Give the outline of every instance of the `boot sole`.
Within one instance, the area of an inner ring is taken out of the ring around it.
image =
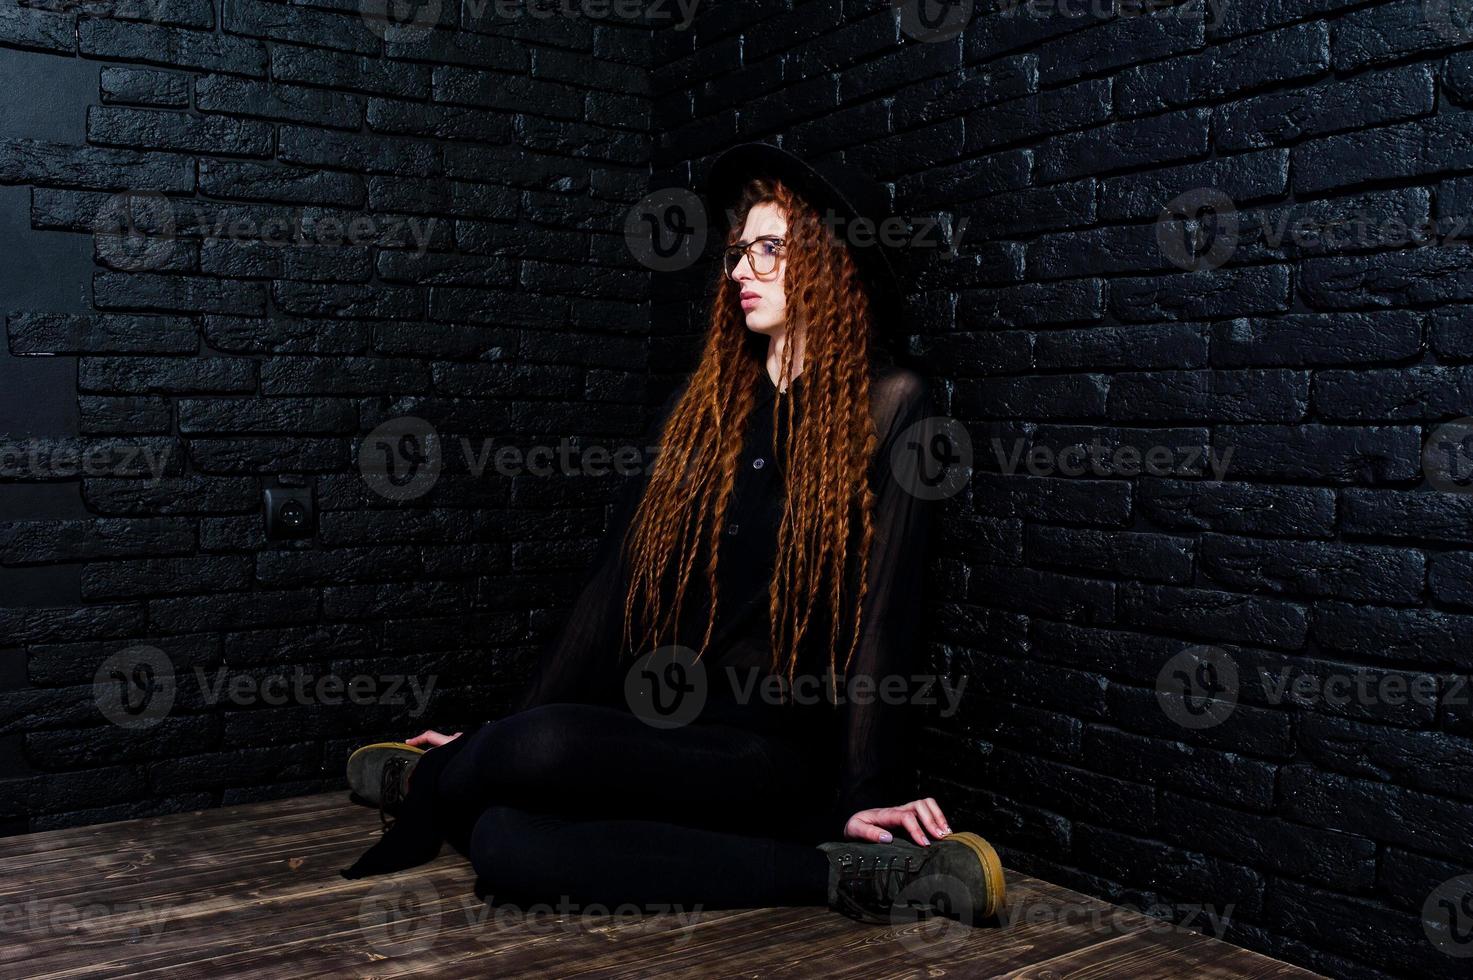
[[[417,756],[423,755],[426,750],[400,742],[384,742],[366,745],[357,749],[350,755],[347,765],[347,779],[351,792],[368,805],[378,806],[379,787],[376,779],[368,779],[369,765],[375,753],[386,752],[407,753]],[[362,793],[362,789],[368,789],[370,793]]]
[[[995,849],[983,838],[976,834],[968,832],[956,832],[940,839],[948,841],[955,841],[963,844],[972,850],[982,867],[988,888],[988,903],[983,907],[975,910],[975,915],[979,918],[988,918],[994,915],[1003,902],[1005,891],[1005,881],[1000,859]]]

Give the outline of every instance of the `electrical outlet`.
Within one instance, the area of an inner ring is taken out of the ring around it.
[[[311,488],[297,488],[277,487],[264,490],[264,503],[266,519],[266,536],[268,540],[281,540],[311,538],[316,532],[316,512]]]

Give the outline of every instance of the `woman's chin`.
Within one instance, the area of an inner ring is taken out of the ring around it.
[[[771,334],[781,323],[765,313],[754,312],[746,314],[745,325],[750,331],[762,334]]]

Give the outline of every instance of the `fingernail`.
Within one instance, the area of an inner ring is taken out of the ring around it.
[[[888,832],[882,831],[880,836],[880,840],[887,843],[892,841],[892,835]]]

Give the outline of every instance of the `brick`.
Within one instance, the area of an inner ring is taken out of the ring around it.
[[[1267,477],[1279,480],[1343,483],[1383,483],[1413,480],[1420,472],[1420,439],[1416,427],[1394,426],[1370,426],[1362,427],[1307,424],[1303,425],[1226,425],[1218,427],[1213,444],[1225,453],[1231,447],[1233,472],[1237,478]]]
[[[228,282],[202,276],[181,276],[138,273],[120,273],[100,272],[94,274],[93,283],[95,304],[102,309],[145,309],[169,312],[244,314],[260,314],[265,310],[265,290],[260,284]]]
[[[1239,100],[1214,108],[1213,117],[1214,140],[1221,149],[1242,150],[1280,146],[1304,137],[1323,136],[1376,125],[1400,122],[1431,113],[1435,106],[1433,74],[1427,65],[1414,65],[1399,69],[1367,74],[1340,81],[1270,93]]]
[[[1187,272],[1171,275],[1140,278],[1125,277],[1111,280],[1109,309],[1123,321],[1134,322],[1220,318],[1286,311],[1290,300],[1289,270],[1282,265],[1250,268]]]
[[[152,192],[191,191],[195,186],[194,164],[188,159],[158,154],[87,146],[72,146],[31,139],[0,139],[0,183],[22,183],[93,190],[119,190],[142,189]]]
[[[165,108],[187,108],[190,101],[190,76],[180,73],[124,66],[106,66],[101,70],[100,89],[103,103],[147,106]]]
[[[270,83],[219,75],[200,77],[195,84],[195,106],[201,113],[227,113],[231,115],[309,124],[357,131],[365,118],[365,103],[361,97],[301,86]]]
[[[1304,418],[1309,400],[1309,376],[1307,372],[1277,369],[1234,371],[1167,371],[1122,373],[1111,379],[1108,408],[1109,418],[1125,421],[1176,421],[1195,420],[1228,422],[1267,421],[1293,422]]]
[[[1473,627],[1473,617],[1430,610],[1385,607],[1322,601],[1315,605],[1312,629],[1313,638],[1323,647],[1362,657],[1426,667],[1467,671],[1473,659],[1468,653],[1463,639]]]
[[[311,37],[319,46],[363,54],[376,54],[380,48],[380,40],[355,17],[347,17],[331,12],[267,2],[263,0],[223,0],[221,25],[227,33],[294,43],[305,37]]]
[[[334,88],[418,98],[427,98],[431,90],[431,66],[389,61],[379,58],[317,48],[296,47],[285,44],[274,44],[270,50],[271,76],[281,81],[328,85]]]
[[[1205,582],[1240,590],[1345,598],[1385,603],[1415,603],[1421,598],[1425,573],[1425,556],[1413,549],[1334,544],[1308,541],[1255,541],[1208,533],[1199,539],[1201,573]]]
[[[171,354],[194,353],[198,348],[198,332],[193,320],[182,317],[160,317],[47,313],[18,313],[7,317],[10,353],[18,355],[50,355],[123,353]]]
[[[1183,583],[1191,577],[1193,548],[1187,539],[1161,534],[1089,530],[1030,525],[1025,533],[1025,547],[1030,562],[1081,572],[1148,581]]]
[[[1099,417],[1104,414],[1109,381],[1104,375],[1079,374],[997,379],[984,383],[964,383],[957,386],[954,410],[969,417],[1010,418],[1022,417],[1055,418]]]
[[[1292,314],[1276,317],[1241,318],[1213,323],[1212,360],[1215,367],[1272,366],[1332,366],[1402,360],[1416,355],[1422,350],[1422,327],[1419,318],[1411,311],[1387,311],[1375,314],[1349,312],[1322,314]]]
[[[1210,481],[1152,480],[1141,484],[1136,497],[1141,514],[1155,526],[1171,529],[1271,535],[1289,537],[1329,537],[1335,533],[1336,503],[1334,491],[1327,488],[1303,487]]]
[[[192,522],[177,518],[141,519],[104,518],[95,520],[12,521],[0,523],[0,565],[24,565],[58,561],[100,558],[184,554],[192,550],[195,538]]]
[[[352,402],[342,400],[294,398],[247,399],[214,398],[210,399],[182,399],[177,403],[180,433],[226,433],[249,432],[326,433],[351,432],[357,427],[357,412]]]
[[[1324,22],[1310,22],[1282,30],[1215,45],[1210,51],[1155,62],[1123,71],[1116,79],[1118,107],[1122,116],[1142,115],[1233,96],[1247,90],[1310,79],[1328,71],[1330,64],[1330,30]]]
[[[269,157],[273,150],[273,134],[270,126],[265,123],[220,117],[203,117],[175,112],[114,106],[91,106],[87,115],[87,139],[101,145],[187,152],[205,152],[244,156]]]
[[[429,370],[424,364],[384,358],[349,358],[331,359],[308,357],[283,357],[262,362],[262,394],[280,395],[382,394],[387,391],[413,391],[426,389],[429,384]]]
[[[1308,617],[1305,607],[1295,603],[1201,588],[1183,588],[1126,583],[1120,591],[1121,621],[1124,625],[1178,631],[1201,639],[1248,643],[1283,649],[1300,649],[1308,632]]]
[[[266,47],[260,41],[200,31],[183,30],[161,25],[130,23],[106,18],[96,19],[87,18],[77,23],[76,33],[78,48],[83,55],[143,62],[176,69],[185,68],[203,69],[257,77],[265,76],[267,63]]]
[[[1430,366],[1358,371],[1332,370],[1317,372],[1315,380],[1314,408],[1317,416],[1328,421],[1396,421],[1426,419],[1460,415],[1473,400],[1473,368],[1447,368]]]
[[[0,40],[5,46],[39,51],[67,53],[75,49],[75,36],[78,22],[75,14],[45,11],[18,6],[7,6],[0,9]]]
[[[1203,849],[1238,863],[1267,868],[1345,891],[1368,889],[1376,874],[1376,846],[1371,840],[1351,834],[1302,827],[1278,817],[1247,813],[1168,791],[1162,796],[1173,817],[1162,826],[1166,838],[1179,846]]]
[[[1283,773],[1286,811],[1290,817],[1306,824],[1366,836],[1372,839],[1467,859],[1473,845],[1460,830],[1473,815],[1473,804],[1445,799],[1381,782],[1316,772],[1308,766],[1287,766]]]
[[[1077,133],[1055,137],[1046,141],[1039,147],[1037,159],[1038,175],[1041,180],[1050,182],[1153,164],[1163,164],[1207,154],[1208,110],[1192,109],[1136,121],[1118,122]]]
[[[135,394],[198,392],[247,393],[254,391],[256,384],[256,364],[248,359],[220,358],[83,357],[79,363],[78,386],[81,391]]]

